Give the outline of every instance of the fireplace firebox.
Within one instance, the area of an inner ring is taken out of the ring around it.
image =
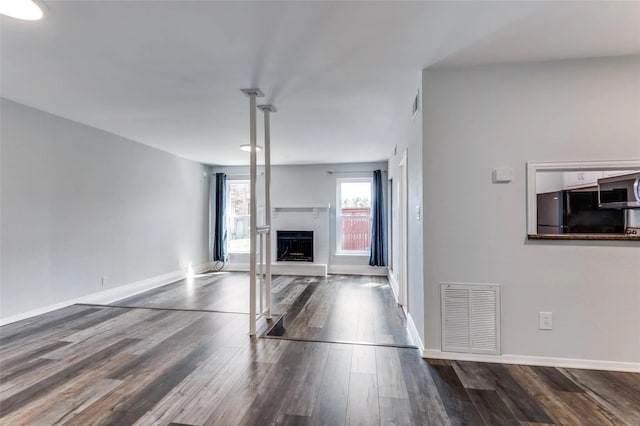
[[[314,262],[313,253],[314,242],[313,239],[313,231],[277,231],[277,261],[289,261],[310,262]]]

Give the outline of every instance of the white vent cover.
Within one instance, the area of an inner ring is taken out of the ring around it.
[[[460,352],[486,354],[500,354],[501,350],[500,343],[500,290],[499,285],[441,283],[441,298],[442,350],[449,352]]]

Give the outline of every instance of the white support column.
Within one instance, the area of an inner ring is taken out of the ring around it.
[[[266,248],[265,252],[266,274],[266,304],[267,310],[266,315],[267,319],[271,319],[271,290],[272,278],[271,271],[272,255],[271,248],[272,235],[271,224],[272,220],[271,201],[271,193],[270,189],[271,181],[270,139],[270,113],[278,110],[271,104],[257,106],[264,112],[264,124],[265,128],[264,133],[265,176],[265,225],[270,228],[266,236]]]
[[[250,295],[249,336],[256,336],[256,281],[257,217],[256,187],[257,173],[257,143],[256,120],[256,97],[261,97],[265,95],[257,88],[242,89],[242,92],[250,98],[250,144],[251,148],[250,155]]]

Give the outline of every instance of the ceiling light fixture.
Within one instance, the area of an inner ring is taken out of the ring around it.
[[[18,19],[32,21],[41,20],[45,15],[47,8],[41,0],[0,0],[0,15],[4,15]]]
[[[249,144],[244,144],[239,146],[242,151],[248,152],[251,152],[251,145]],[[256,147],[256,151],[258,152],[262,150],[262,147],[258,145]]]

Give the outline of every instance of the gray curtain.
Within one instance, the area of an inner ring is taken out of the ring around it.
[[[386,266],[386,230],[382,176],[381,170],[375,170],[373,173],[373,190],[372,221],[371,244],[371,249],[369,263],[370,266]]]
[[[213,261],[227,262],[226,244],[227,236],[225,211],[226,207],[226,174],[222,173],[216,173],[215,196],[215,222],[213,240]]]

